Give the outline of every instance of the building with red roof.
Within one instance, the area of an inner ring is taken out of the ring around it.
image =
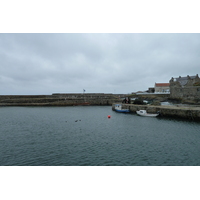
[[[155,93],[169,93],[170,89],[170,83],[155,83]]]

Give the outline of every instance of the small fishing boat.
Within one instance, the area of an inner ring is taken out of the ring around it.
[[[156,117],[160,114],[158,113],[155,114],[147,113],[146,110],[140,110],[135,112],[137,113],[137,114],[141,116],[155,117]]]
[[[122,105],[120,104],[115,104],[115,111],[123,113],[127,113],[131,111],[128,109],[122,109]]]

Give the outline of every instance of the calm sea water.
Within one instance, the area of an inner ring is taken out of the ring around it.
[[[0,107],[0,166],[85,166],[181,166],[200,166],[200,123],[195,122],[170,119],[141,117],[134,114],[126,114],[113,112],[110,106],[79,106],[75,107]],[[111,115],[110,119],[106,116]]]

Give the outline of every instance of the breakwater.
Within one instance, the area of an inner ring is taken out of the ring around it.
[[[0,106],[66,106],[87,105],[113,105],[111,104],[119,100],[119,96],[117,95],[101,93],[65,93],[67,94],[61,93],[54,93],[56,94],[48,95],[0,95]]]
[[[127,104],[122,104],[122,108],[129,109],[131,113],[136,113],[137,110],[147,110],[148,113],[155,113],[159,112],[161,117],[168,117],[181,118],[193,120],[198,121],[200,121],[200,106],[161,106],[145,105]],[[113,103],[112,106],[112,110],[115,110],[115,103]]]

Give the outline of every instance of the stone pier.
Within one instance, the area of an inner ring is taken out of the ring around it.
[[[127,104],[122,104],[122,108],[129,109],[131,113],[136,113],[137,110],[147,110],[148,113],[155,113],[159,112],[161,117],[168,117],[181,118],[193,120],[198,121],[200,121],[200,106],[187,106],[189,107],[183,106],[159,106],[145,105]],[[112,106],[112,110],[115,110],[115,103],[113,103]]]
[[[48,95],[0,95],[0,106],[67,106],[86,105],[112,105],[113,102],[119,101],[119,97],[117,95],[101,93],[54,93],[56,94]]]

